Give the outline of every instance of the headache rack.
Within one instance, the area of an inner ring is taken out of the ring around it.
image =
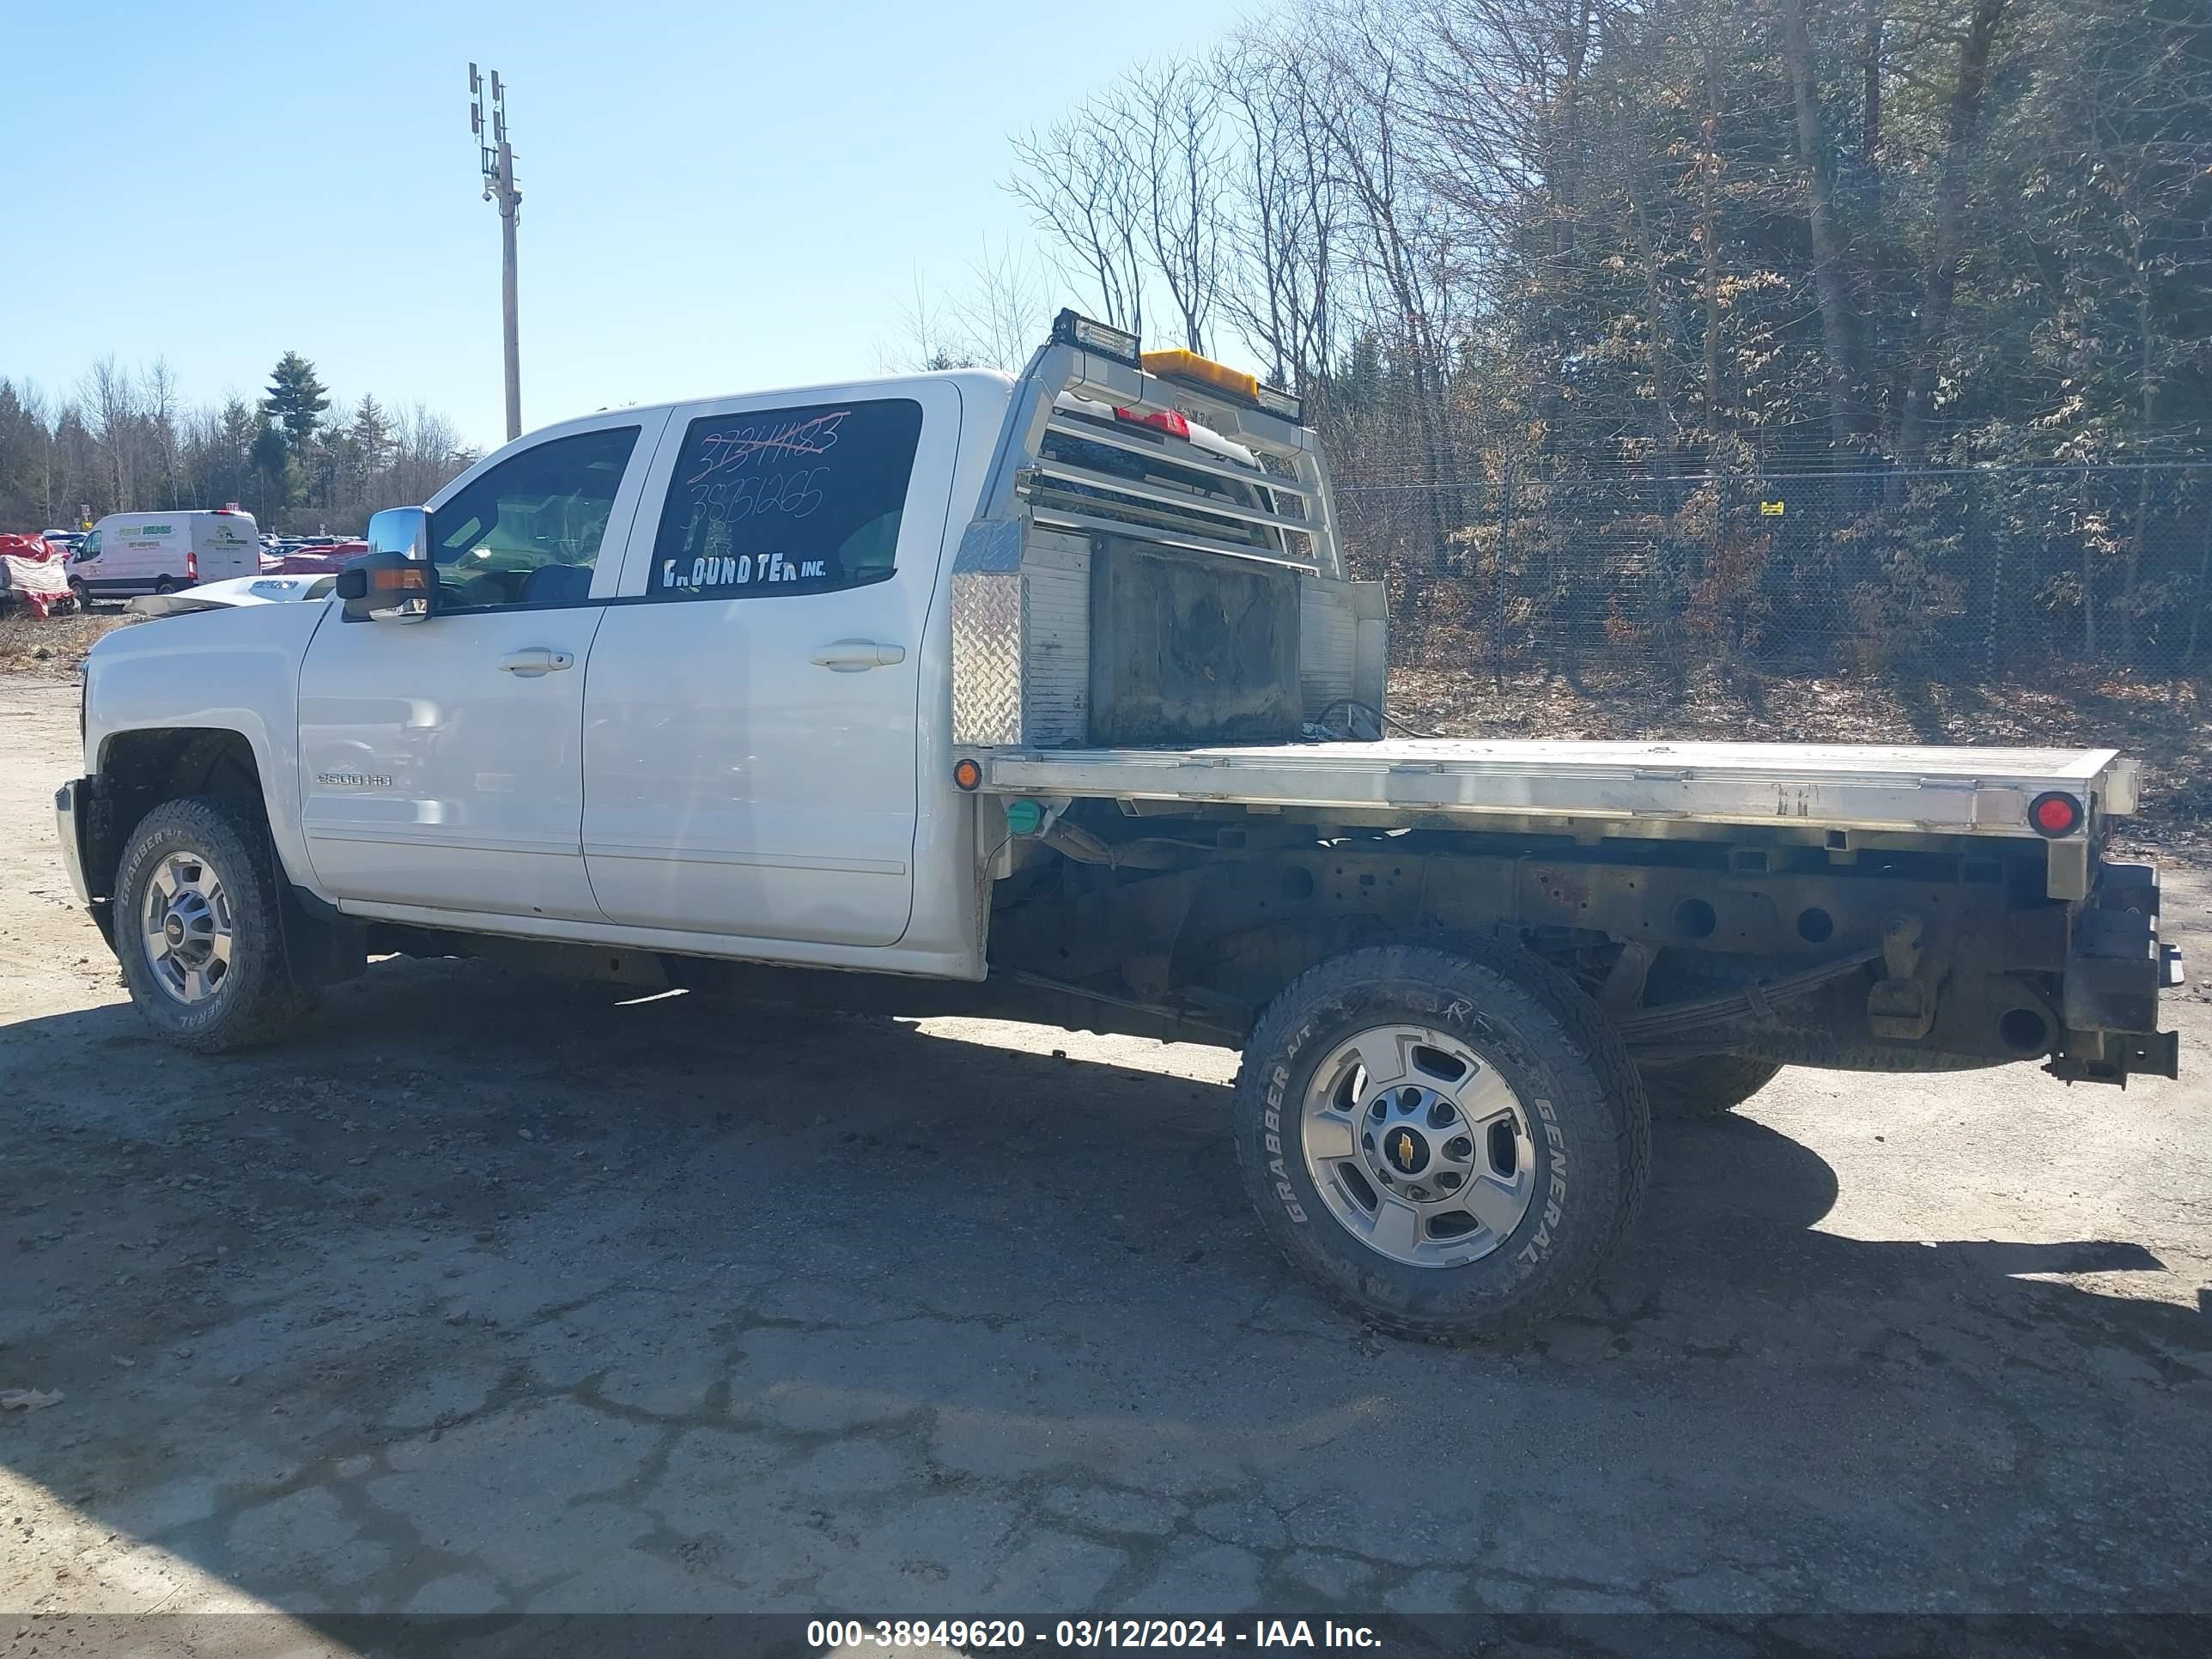
[[[1297,399],[1185,352],[1141,354],[1136,337],[1064,312],[1020,375],[978,507],[955,559],[952,584],[954,739],[964,748],[1056,747],[1094,741],[1094,690],[1107,684],[1110,665],[1092,657],[1093,588],[1113,568],[1134,570],[1137,555],[1242,562],[1218,568],[1225,582],[1243,568],[1254,592],[1296,586],[1290,623],[1291,718],[1316,719],[1346,703],[1382,708],[1387,626],[1380,584],[1349,582],[1336,533],[1325,462],[1314,432],[1299,423]],[[1255,465],[1190,441],[1186,422],[1196,422],[1252,454]],[[1223,662],[1224,672],[1252,672],[1250,662]]]

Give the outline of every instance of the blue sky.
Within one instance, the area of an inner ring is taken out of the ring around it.
[[[312,357],[336,392],[441,409],[480,445],[501,438],[498,216],[483,200],[467,118],[466,65],[472,58],[505,76],[520,187],[522,380],[525,428],[605,405],[873,373],[921,270],[933,294],[954,292],[987,241],[1028,235],[1022,209],[1004,192],[1009,131],[1045,120],[1132,61],[1203,45],[1234,26],[1239,10],[1180,0],[939,4],[854,0],[683,5],[395,3],[372,5],[90,3],[10,9],[7,57],[39,72],[10,76],[3,178],[14,242],[0,269],[0,374],[64,392],[106,352],[131,366],[165,355],[193,401],[260,391],[268,367],[288,348]]]

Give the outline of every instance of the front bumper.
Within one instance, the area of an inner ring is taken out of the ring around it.
[[[55,802],[57,836],[73,890],[112,948],[112,912],[106,893],[94,891],[94,884],[87,872],[100,866],[89,855],[89,849],[106,831],[106,804],[101,798],[97,776],[71,780],[56,791]]]
[[[2158,937],[2159,892],[2155,867],[2147,864],[2108,861],[2100,867],[2094,890],[2073,915],[2062,986],[2060,1013],[2065,1027],[2063,1042],[2045,1069],[2064,1080],[2124,1083],[2130,1074],[2179,1077],[2179,1033],[2157,1030],[2159,994],[2183,985],[2185,975],[2180,948]]]
[[[61,786],[55,796],[57,832],[64,861],[79,902],[88,907],[94,902],[86,875],[86,859],[82,838],[85,831],[94,780],[79,777]]]

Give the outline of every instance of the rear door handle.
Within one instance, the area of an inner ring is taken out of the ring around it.
[[[843,639],[816,649],[811,655],[811,663],[840,672],[856,672],[879,666],[893,665],[902,662],[906,654],[902,647],[866,639]]]
[[[572,653],[544,647],[534,647],[507,654],[500,659],[498,665],[501,670],[525,678],[539,677],[550,672],[564,671],[573,666],[574,659]]]

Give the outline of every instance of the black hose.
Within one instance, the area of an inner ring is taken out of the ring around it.
[[[1326,706],[1316,718],[1316,724],[1325,724],[1331,714],[1340,708],[1362,710],[1375,719],[1378,730],[1384,726],[1393,726],[1410,737],[1429,740],[1442,740],[1443,734],[1419,729],[1360,700],[1341,697]]]

